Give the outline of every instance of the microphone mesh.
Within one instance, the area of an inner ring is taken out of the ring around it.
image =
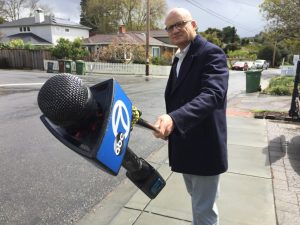
[[[47,117],[53,122],[59,125],[68,125],[75,122],[80,120],[86,116],[89,112],[88,102],[89,98],[89,92],[87,87],[83,85],[82,79],[70,74],[59,74],[54,76],[47,80],[40,90],[38,96],[38,104],[41,110],[44,114]]]

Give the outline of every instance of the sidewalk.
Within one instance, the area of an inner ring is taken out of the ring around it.
[[[288,140],[284,139],[284,126],[294,129],[293,137],[300,134],[300,127],[298,123],[287,125],[287,123],[262,119],[254,119],[251,114],[251,109],[263,109],[288,111],[290,103],[290,97],[275,97],[253,93],[243,93],[230,101],[228,105],[228,140],[229,170],[221,177],[221,191],[218,203],[220,215],[220,224],[225,225],[288,225],[299,224],[300,218],[299,202],[300,198],[300,140],[289,143],[294,150],[287,153],[287,144],[292,137]],[[187,194],[181,174],[171,172],[168,165],[167,152],[167,145],[146,158],[148,162],[155,166],[167,182],[166,186],[155,199],[151,200],[139,190],[127,179],[108,196],[78,223],[78,225],[164,225],[189,225],[192,221],[190,198]],[[291,171],[286,173],[285,161],[293,160],[293,166],[287,167]],[[295,182],[289,185],[291,179]],[[277,123],[284,123],[278,127]]]

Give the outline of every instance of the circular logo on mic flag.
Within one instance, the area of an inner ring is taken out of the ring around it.
[[[128,136],[130,131],[130,126],[131,126],[130,122],[129,113],[127,108],[123,101],[119,100],[117,100],[113,107],[112,114],[112,128],[114,135],[116,139],[115,140],[114,147],[116,155],[119,155],[121,152],[121,148],[123,144],[120,143],[120,140],[123,142]],[[120,133],[122,134],[121,136],[122,138],[120,139]]]

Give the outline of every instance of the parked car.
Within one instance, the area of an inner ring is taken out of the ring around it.
[[[269,65],[269,63],[265,60],[257,59],[259,60],[255,60],[254,64],[256,68],[257,69],[268,69]]]
[[[242,61],[238,61],[234,63],[232,67],[232,70],[243,70],[241,71],[246,70],[249,68],[248,63],[249,62]]]
[[[252,61],[247,61],[248,67],[248,69],[255,69],[254,62]]]

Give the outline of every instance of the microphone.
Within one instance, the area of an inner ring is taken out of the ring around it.
[[[78,78],[78,77],[66,74],[58,74],[58,75],[51,77],[41,88],[39,92],[37,101],[40,109],[52,122],[63,127],[67,128],[71,128],[75,126],[78,128],[83,127],[87,125],[87,120],[90,121],[95,118],[96,114],[97,107],[96,103],[93,98],[89,88],[84,85],[81,79]]]
[[[127,145],[130,131],[126,131],[127,126],[123,123],[130,122],[122,117],[126,104],[121,104],[113,98],[120,92],[116,81],[111,80],[101,83],[90,88],[86,86],[80,78],[70,74],[58,74],[48,79],[41,88],[38,95],[38,105],[43,114],[41,120],[53,135],[74,151],[91,160],[107,172],[117,175],[118,171],[118,161],[127,170],[126,176],[151,199],[155,198],[165,185],[165,181],[157,171],[147,162],[143,159],[138,157]],[[134,107],[130,107],[132,115],[130,125],[130,130],[135,123],[153,130],[157,128],[140,118],[141,112]],[[114,121],[121,122],[123,126],[120,131],[115,131],[117,126]],[[120,99],[127,97],[122,91]],[[117,119],[111,118],[117,114]],[[113,144],[109,144],[113,138]],[[115,109],[114,113],[109,112]],[[111,147],[114,146],[113,151]]]

